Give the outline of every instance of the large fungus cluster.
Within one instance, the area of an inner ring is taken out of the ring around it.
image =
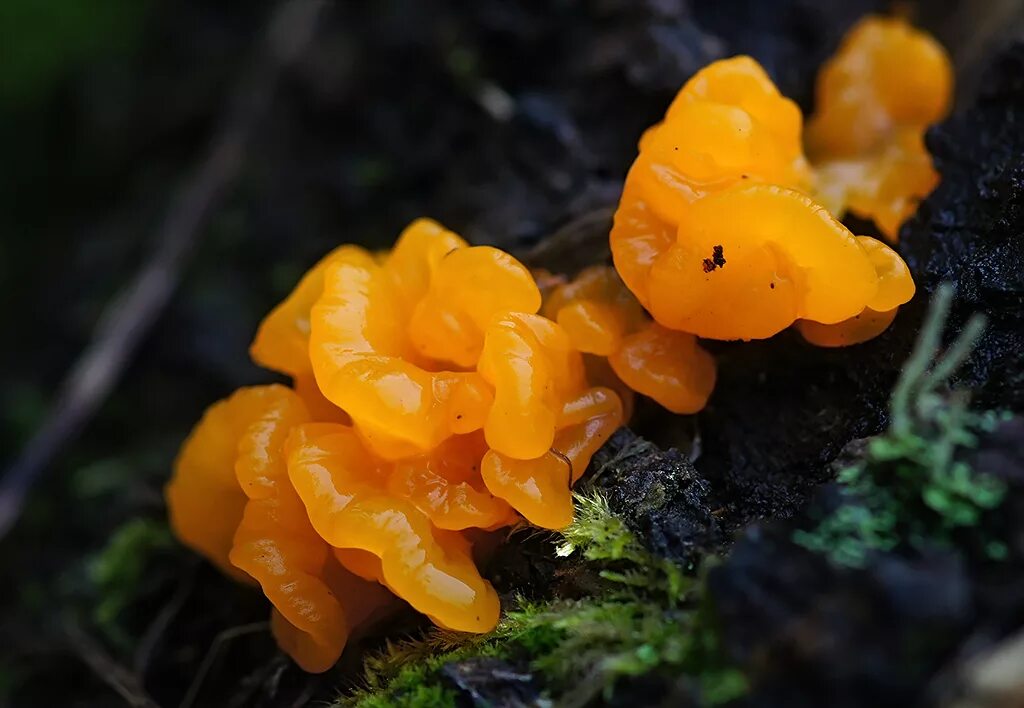
[[[500,612],[498,596],[476,567],[487,533],[523,521],[554,530],[573,521],[571,487],[630,411],[635,391],[653,398],[675,413],[695,413],[705,406],[715,384],[715,363],[697,339],[745,340],[769,337],[792,325],[813,345],[843,347],[881,334],[915,289],[907,267],[889,245],[852,233],[836,218],[845,209],[875,218],[887,234],[934,181],[920,140],[924,127],[945,112],[950,88],[948,61],[934,42],[897,21],[872,18],[857,27],[822,73],[818,112],[809,129],[814,164],[804,156],[802,116],[754,60],[743,56],[712,63],[685,84],[661,122],[647,131],[626,181],[610,238],[615,267],[596,265],[568,279],[531,273],[512,256],[496,248],[473,245],[426,218],[412,223],[386,254],[343,245],[319,261],[261,324],[250,351],[256,363],[290,377],[293,384],[249,387],[210,407],[183,446],[166,492],[173,527],[179,538],[238,580],[258,584],[273,604],[271,627],[281,647],[308,671],[324,671],[337,660],[350,634],[403,601],[446,629],[481,633],[495,627]]]
[[[258,364],[290,376],[294,384],[245,388],[211,407],[183,446],[166,494],[176,535],[234,577],[256,581],[273,604],[272,628],[280,644],[308,671],[323,671],[336,661],[351,631],[392,605],[382,586],[445,628],[479,633],[494,628],[499,614],[498,596],[477,570],[473,545],[485,533],[525,519],[544,528],[561,528],[572,521],[571,485],[587,467],[591,456],[622,422],[622,402],[614,390],[589,384],[581,352],[560,324],[537,313],[543,301],[533,277],[515,258],[493,247],[473,247],[432,221],[420,219],[407,228],[387,255],[345,245],[323,258],[260,326],[251,351]]]

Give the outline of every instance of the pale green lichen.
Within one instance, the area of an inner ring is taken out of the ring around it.
[[[985,513],[1000,505],[1006,490],[1002,481],[971,469],[960,453],[977,445],[979,435],[992,430],[1004,416],[993,411],[979,412],[971,410],[966,391],[948,392],[948,380],[969,355],[984,328],[984,319],[978,315],[970,319],[957,339],[939,357],[940,343],[954,292],[946,285],[937,291],[917,344],[893,392],[890,409],[891,425],[886,433],[870,441],[864,460],[838,474],[845,502],[814,529],[795,532],[794,541],[845,566],[863,567],[872,551],[889,551],[901,546],[950,546],[954,532],[979,525]],[[1001,543],[989,540],[982,544],[989,556],[997,560],[1001,553]]]

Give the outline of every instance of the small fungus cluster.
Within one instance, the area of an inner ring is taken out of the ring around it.
[[[414,221],[386,254],[344,244],[318,262],[261,324],[250,351],[257,364],[290,377],[292,384],[248,387],[211,406],[182,447],[165,494],[177,536],[234,578],[259,585],[273,605],[271,628],[280,645],[307,671],[326,671],[338,658],[351,634],[404,601],[445,629],[485,633],[499,620],[498,596],[476,567],[488,533],[524,520],[542,528],[564,528],[573,518],[571,489],[596,451],[627,418],[637,391],[676,413],[695,413],[704,407],[715,385],[715,362],[697,340],[767,338],[792,325],[813,345],[843,347],[881,334],[915,290],[907,266],[886,243],[853,234],[835,218],[845,209],[874,218],[888,235],[936,180],[920,139],[926,125],[946,112],[950,88],[948,60],[934,42],[898,21],[870,18],[856,28],[821,74],[818,111],[808,130],[814,164],[804,156],[802,116],[753,59],[743,56],[712,63],[685,84],[661,122],[643,134],[637,159],[628,175],[610,238],[615,267],[594,265],[569,280],[530,272],[507,252],[471,245],[430,219]]]
[[[923,144],[924,129],[947,111],[952,83],[949,59],[935,41],[900,20],[868,17],[854,28],[820,75],[817,112],[809,124],[807,140],[814,163],[804,157],[802,117],[796,104],[781,95],[762,68],[748,56],[711,63],[684,85],[663,119],[641,138],[638,156],[627,177],[610,240],[616,269],[627,286],[656,321],[666,328],[711,339],[744,340],[768,338],[793,324],[811,344],[840,347],[865,341],[883,332],[915,290],[909,270],[893,249],[873,238],[853,235],[838,219],[847,210],[874,220],[890,239],[937,179]]]
[[[818,198],[837,216],[849,211],[862,218],[873,220],[887,239],[895,242],[900,224],[914,212],[919,201],[933,190],[939,179],[924,144],[925,129],[946,117],[952,101],[953,73],[947,52],[934,38],[899,19],[869,17],[857,24],[848,34],[836,55],[825,64],[818,76],[816,110],[807,130],[807,148],[818,170]]]

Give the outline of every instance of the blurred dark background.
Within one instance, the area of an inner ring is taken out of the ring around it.
[[[220,630],[262,620],[267,608],[173,546],[166,529],[161,491],[178,445],[205,406],[238,386],[271,379],[248,362],[247,347],[258,322],[319,256],[340,241],[385,247],[411,218],[431,215],[471,240],[521,251],[567,224],[613,206],[641,130],[658,119],[683,80],[717,56],[748,51],[762,61],[786,93],[809,106],[815,70],[847,27],[865,12],[891,8],[883,0],[807,1],[551,0],[544,2],[379,0],[325,3],[311,37],[274,85],[265,111],[256,111],[236,177],[226,181],[177,273],[172,300],[144,322],[151,328],[119,373],[119,384],[76,438],[60,448],[29,496],[17,527],[0,542],[0,705],[112,705],[116,695],[81,658],[100,645],[114,663],[129,665],[160,703],[178,704]],[[224,126],[238,120],[231,98],[268,82],[266,29],[277,3],[254,0],[1,0],[0,16],[0,467],[12,464],[28,439],[52,412],[61,380],[91,339],[105,310],[151,257],[177,193],[188,185]],[[197,705],[282,705],[327,690],[288,669],[265,636],[258,634],[213,663]],[[965,96],[989,49],[1020,25],[1020,2],[894,3],[952,47]]]

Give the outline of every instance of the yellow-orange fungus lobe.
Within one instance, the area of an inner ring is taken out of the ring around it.
[[[909,269],[904,261],[894,250],[884,243],[870,237],[858,236],[857,240],[867,254],[875,270],[879,284],[876,294],[866,305],[871,308],[880,311],[893,309],[909,301],[915,294],[916,288]]]
[[[309,414],[297,395],[284,387],[272,387],[276,398],[248,428],[239,440],[235,472],[240,487],[249,499],[235,534],[229,557],[232,563],[255,579],[275,608],[277,635],[288,637],[287,644],[295,648],[294,658],[306,671],[321,672],[331,667],[338,659],[348,637],[348,624],[340,602],[323,578],[323,571],[329,557],[328,546],[313,530],[301,502],[288,480],[284,448],[290,429],[308,421]]]
[[[686,345],[689,362],[673,355],[678,344],[664,344],[668,330],[710,339],[741,340],[768,338],[799,321],[798,328],[825,342],[824,330],[834,326],[834,342],[862,341],[880,333],[914,292],[913,280],[898,255],[875,240],[855,237],[834,216],[848,208],[873,218],[889,237],[936,181],[922,138],[924,128],[947,112],[952,82],[945,53],[932,39],[897,20],[869,19],[858,25],[823,72],[819,85],[819,111],[808,142],[821,163],[812,168],[802,153],[802,120],[797,106],[780,95],[761,67],[747,56],[718,61],[701,70],[681,90],[661,122],[643,134],[616,213],[609,241],[616,270],[630,291],[664,330],[620,326],[621,311],[582,295],[563,303],[556,297],[569,286],[556,287],[544,312],[559,319],[582,350],[606,356],[620,378],[633,389],[654,396],[673,410],[693,412],[703,405],[713,383],[713,365],[703,352]],[[690,382],[685,396],[663,381]],[[908,53],[908,66],[900,66],[901,51]]]
[[[460,530],[471,528],[491,528],[512,524],[517,517],[507,503],[494,497],[485,487],[480,476],[481,461],[488,448],[481,433],[451,437],[429,454],[396,462],[388,480],[388,489],[394,496],[411,500],[439,529]]]
[[[589,387],[580,349],[558,323],[537,314],[543,299],[533,276],[510,255],[492,247],[471,247],[435,222],[423,219],[411,223],[390,252],[372,253],[350,245],[335,250],[314,267],[261,325],[251,352],[257,362],[293,377],[294,390],[279,386],[244,392],[213,408],[183,450],[184,470],[167,491],[180,535],[231,573],[239,568],[258,581],[273,604],[272,631],[282,648],[308,671],[322,671],[335,661],[351,631],[390,605],[379,598],[368,606],[348,596],[374,597],[367,587],[390,591],[447,629],[485,632],[498,622],[498,597],[476,570],[471,539],[489,544],[485,532],[518,522],[518,502],[549,526],[572,512],[569,489],[597,448],[622,423],[622,403],[612,390]],[[565,295],[565,307],[573,308],[584,297],[608,309],[613,342],[648,322],[641,308],[609,268],[586,273]],[[485,472],[501,462],[521,479],[562,480],[561,485],[527,499]],[[226,514],[211,514],[212,505],[192,491],[213,488]],[[604,361],[599,379],[624,387]],[[605,336],[600,332],[570,324],[577,336]],[[207,456],[235,476],[210,472]],[[546,518],[535,509],[546,503],[555,511]],[[553,276],[546,288],[565,283]]]
[[[266,368],[296,377],[308,374],[311,370],[309,356],[310,310],[323,291],[324,276],[329,264],[344,258],[365,258],[369,256],[362,248],[346,245],[334,250],[318,262],[302,278],[295,288],[261,323],[250,349],[250,354],[256,363]]]
[[[424,356],[452,363],[463,368],[473,367],[479,358],[483,344],[484,332],[493,316],[508,312],[537,312],[541,303],[541,294],[528,270],[507,253],[491,247],[481,246],[451,252],[441,260],[426,296],[416,305],[410,325],[410,336],[417,351]]]
[[[645,308],[650,308],[648,281],[651,269],[660,256],[668,250],[676,240],[676,227],[674,223],[663,221],[656,216],[647,203],[638,197],[638,188],[632,185],[628,178],[615,216],[610,241],[615,269],[625,283]]]
[[[380,259],[381,264],[386,266],[407,317],[430,287],[433,275],[441,260],[457,249],[467,249],[468,245],[462,238],[430,219],[421,218],[414,221],[402,232],[391,251]]]
[[[797,105],[781,95],[760,66],[752,58],[741,56],[715,62],[700,71],[681,89],[662,122],[646,131],[640,143],[640,153],[627,178],[627,184],[635,190],[636,196],[664,222],[674,223],[681,206],[740,181],[756,181],[808,189],[813,183],[813,175],[803,154],[800,142],[802,119]]]
[[[227,574],[244,580],[248,577],[232,565],[229,556],[235,532],[241,520],[248,498],[239,485],[235,467],[239,451],[239,442],[249,429],[280,401],[286,388],[279,386],[259,386],[240,389],[228,398],[210,406],[183,445],[174,465],[174,475],[165,490],[171,525],[178,538],[211,561]]]
[[[898,309],[880,312],[868,308],[852,318],[836,324],[827,325],[808,320],[802,320],[796,323],[797,331],[810,343],[820,347],[833,348],[853,345],[869,341],[884,332],[895,319]]]
[[[672,120],[676,111],[685,104],[701,101],[707,101],[740,108],[772,133],[779,145],[794,161],[794,169],[802,174],[807,171],[800,152],[802,117],[798,105],[781,95],[763,68],[753,59],[747,56],[738,56],[712,63],[689,79],[668,109],[666,120]]]
[[[367,551],[380,559],[383,579],[388,587],[418,610],[440,621],[444,626],[461,631],[487,631],[496,625],[499,609],[497,595],[488,583],[481,578],[467,549],[432,526],[428,517],[409,501],[391,496],[387,491],[387,468],[373,459],[354,430],[346,426],[317,424],[315,429],[306,432],[293,444],[289,444],[288,475],[304,503],[313,527],[331,546]]]
[[[910,26],[903,19],[872,16],[860,21],[847,35],[835,56],[826,63],[818,76],[815,114],[808,125],[807,147],[819,171],[820,199],[839,216],[848,209],[862,218],[873,219],[887,238],[894,240],[903,221],[916,209],[917,202],[931,191],[939,180],[922,140],[926,127],[943,119],[950,109],[953,89],[953,69],[947,53],[931,36]]]
[[[610,306],[594,301],[578,301],[567,305],[559,311],[557,321],[570,335],[574,344],[582,352],[606,356],[612,353],[619,345],[624,334],[620,313]]]
[[[571,281],[554,288],[544,302],[543,314],[550,319],[554,320],[565,330],[576,349],[585,353],[607,356],[613,353],[620,345],[623,337],[646,320],[643,309],[612,268],[605,266],[593,266],[582,271]]]
[[[483,480],[492,493],[506,500],[536,526],[554,529],[563,528],[573,521],[571,486],[586,469],[592,456],[622,423],[622,403],[611,389],[593,388],[566,402],[558,417],[559,428],[550,449],[536,459],[527,460],[517,459],[492,449],[483,457]]]
[[[430,364],[413,352],[403,326],[402,307],[386,269],[365,256],[339,259],[328,266],[323,294],[311,310],[310,357],[318,385],[328,399],[347,412],[374,453],[393,459],[428,451],[455,432],[469,432],[482,426],[492,395],[482,378],[476,372],[431,371],[424,367]]]
[[[797,330],[810,343],[824,347],[839,347],[857,344],[870,340],[884,332],[895,319],[899,306],[910,300],[915,292],[915,286],[908,267],[899,255],[887,245],[870,237],[858,236],[857,241],[864,250],[875,269],[879,284],[876,294],[860,314],[838,323],[826,324],[803,319],[796,323]]]
[[[166,494],[176,534],[234,576],[255,579],[273,605],[272,629],[281,644],[306,671],[322,672],[337,662],[353,625],[335,585],[347,579],[346,587],[364,592],[370,587],[340,569],[331,570],[333,559],[326,543],[314,530],[303,505],[287,477],[286,444],[293,429],[308,422],[309,413],[298,394],[282,385],[247,388],[212,406],[184,446]]]
[[[394,609],[394,599],[388,591],[375,582],[368,582],[344,568],[334,557],[327,557],[322,571],[323,581],[333,597],[343,602],[348,627],[353,630],[385,616]],[[329,655],[317,641],[317,636],[301,629],[290,623],[282,612],[275,608],[271,614],[271,632],[282,649],[293,658],[300,667],[309,672],[318,673],[330,668],[334,661],[329,661]]]
[[[684,86],[661,123],[650,130],[640,143],[640,153],[627,178],[610,239],[615,266],[625,283],[658,322],[669,328],[715,339],[752,339],[773,336],[807,311],[838,321],[859,313],[875,286],[869,264],[850,233],[804,194],[812,188],[814,179],[800,146],[801,120],[797,107],[779,94],[761,68],[747,56],[710,64]],[[839,270],[848,271],[851,287],[833,297],[821,293],[820,284]]]
[[[495,395],[484,428],[488,445],[508,457],[525,460],[537,458],[547,452],[554,440],[559,415],[566,401],[586,387],[581,355],[572,347],[568,336],[559,325],[541,316],[523,313],[511,313],[493,321],[487,332],[478,367],[480,373],[494,387]]]
[[[632,389],[653,399],[672,412],[683,414],[695,413],[704,407],[715,385],[716,371],[714,358],[698,345],[693,335],[667,329],[655,322],[626,337],[622,347],[608,361],[618,377]]]

